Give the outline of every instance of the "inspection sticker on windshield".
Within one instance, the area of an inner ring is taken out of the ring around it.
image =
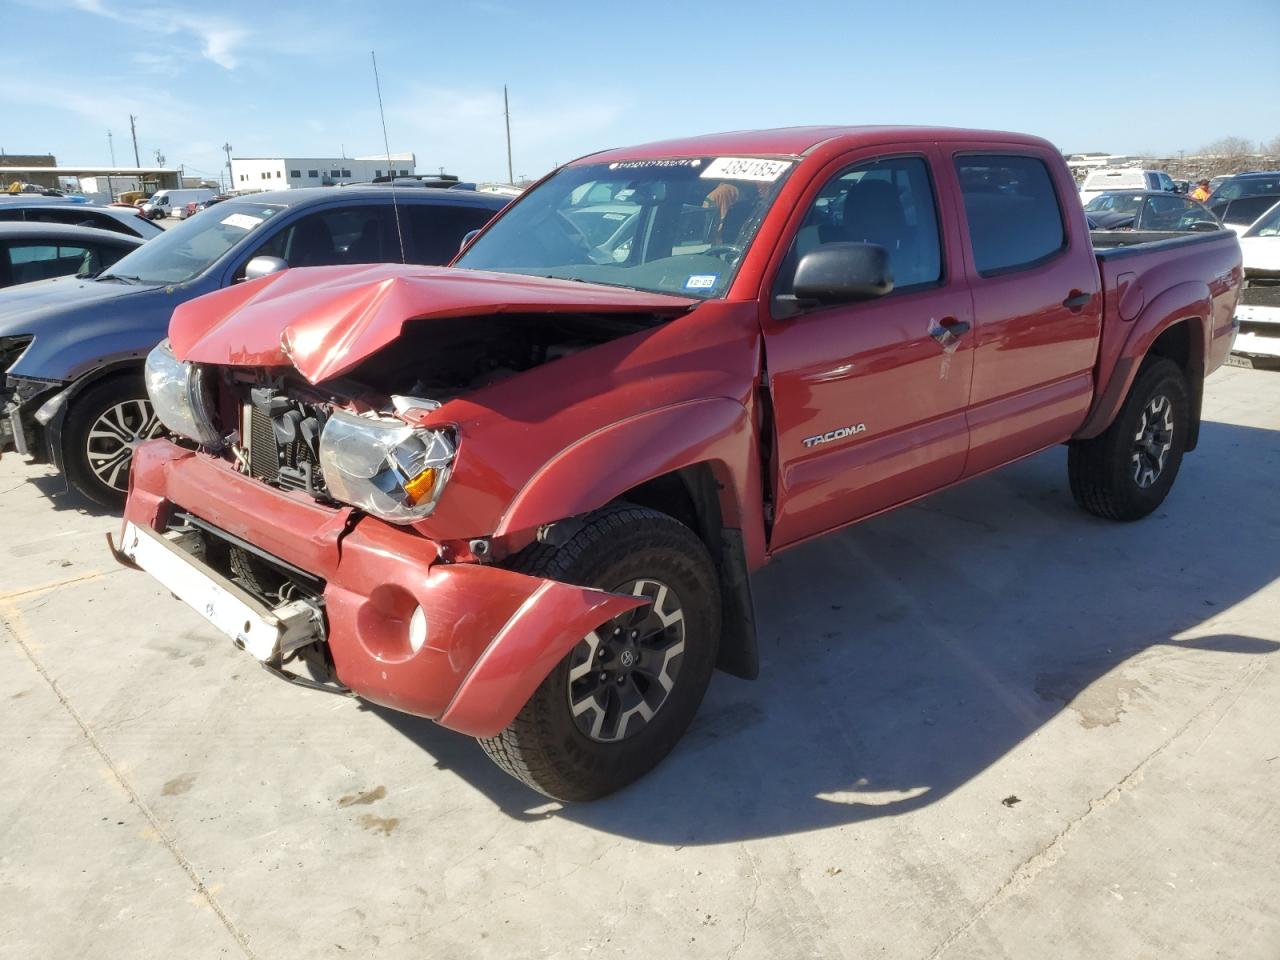
[[[718,278],[718,274],[713,274],[709,275],[690,275],[685,284],[685,289],[692,290],[708,290],[714,288]]]
[[[231,226],[246,230],[251,230],[264,221],[263,218],[251,216],[246,214],[239,213],[235,213],[221,219],[221,223]]]
[[[792,161],[745,158],[722,157],[712,160],[700,174],[702,178],[764,182],[775,182],[791,165]]]

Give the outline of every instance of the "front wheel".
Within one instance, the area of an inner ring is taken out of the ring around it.
[[[1159,507],[1173,486],[1186,447],[1190,422],[1190,400],[1186,378],[1180,368],[1169,359],[1156,357],[1144,362],[1119,413],[1109,428],[1096,438],[1070,442],[1068,457],[1069,480],[1074,499],[1083,509],[1105,519],[1131,521],[1143,518]]]
[[[537,544],[518,555],[511,564],[518,572],[647,598],[649,604],[599,626],[580,641],[546,677],[513,722],[499,735],[479,742],[499,767],[539,792],[559,800],[578,801],[596,799],[622,788],[655,767],[672,749],[688,727],[704,695],[714,667],[720,631],[720,599],[716,571],[706,547],[691,530],[662,512],[621,504],[590,515],[576,535],[559,547]]]
[[[70,485],[96,503],[112,509],[119,509],[125,502],[133,453],[139,444],[162,434],[163,428],[155,414],[141,377],[132,375],[120,375],[105,379],[89,387],[71,400],[62,436],[63,465]]]

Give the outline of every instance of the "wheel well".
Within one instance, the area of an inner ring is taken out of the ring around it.
[[[625,492],[619,499],[668,514],[694,531],[707,547],[717,567],[722,595],[722,633],[717,667],[734,675],[752,679],[758,674],[758,652],[753,607],[741,530],[724,527],[721,500],[722,485],[710,463],[700,463],[650,479]]]
[[[1200,427],[1204,379],[1202,321],[1198,318],[1190,318],[1174,323],[1160,334],[1150,347],[1147,355],[1171,359],[1183,371],[1191,397],[1192,416],[1188,434],[1187,451],[1193,450],[1197,446]]]

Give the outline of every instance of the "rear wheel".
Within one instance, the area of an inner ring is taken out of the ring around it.
[[[591,515],[579,532],[560,548],[537,544],[516,557],[511,566],[523,573],[648,598],[649,604],[606,623],[587,634],[547,676],[510,726],[496,737],[479,741],[485,751],[502,769],[544,794],[560,800],[593,800],[620,789],[656,766],[682,737],[702,700],[715,663],[720,629],[720,603],[717,577],[708,551],[694,533],[667,514],[623,504]]]
[[[1189,391],[1183,371],[1170,359],[1155,357],[1145,360],[1122,407],[1111,426],[1098,437],[1069,444],[1068,467],[1072,495],[1082,508],[1102,518],[1130,522],[1147,516],[1161,505],[1175,481],[1186,446],[1190,421]]]
[[[98,504],[114,509],[123,506],[128,490],[128,480],[134,451],[139,444],[162,434],[163,428],[155,414],[141,377],[132,375],[120,375],[103,380],[86,389],[72,400],[63,431],[63,462],[68,480],[73,487]]]

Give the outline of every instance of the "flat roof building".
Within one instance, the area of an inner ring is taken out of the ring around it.
[[[255,190],[272,190],[320,186],[331,186],[345,183],[369,181],[385,175],[410,176],[416,173],[416,156],[412,153],[391,153],[389,164],[387,155],[346,158],[341,157],[273,158],[248,157],[231,159],[232,189],[240,191]]]

